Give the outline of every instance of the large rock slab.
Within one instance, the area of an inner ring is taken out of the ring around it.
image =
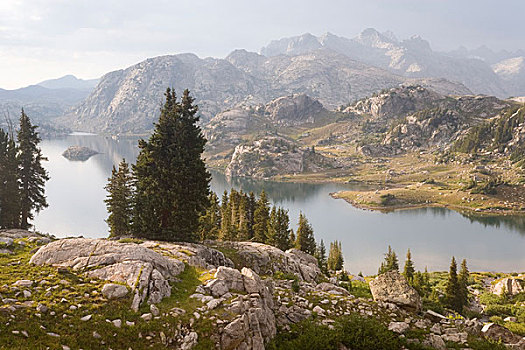
[[[380,301],[392,303],[405,309],[417,312],[421,311],[421,298],[416,290],[408,284],[405,278],[396,271],[391,271],[380,275],[370,282],[370,286],[371,292],[375,301]]]
[[[171,295],[170,281],[184,270],[184,263],[176,259],[169,258],[143,246],[132,243],[121,243],[114,241],[99,239],[74,238],[55,241],[41,248],[32,256],[30,263],[38,265],[48,265],[71,268],[75,270],[83,271],[88,276],[127,284],[135,293],[133,308],[137,309],[139,304],[147,299],[151,303],[157,303],[163,298]]]
[[[230,249],[234,249],[238,259],[242,266],[237,266],[238,268],[247,267],[251,269],[256,273],[260,275],[272,275],[277,272],[289,273],[297,276],[300,280],[308,282],[315,282],[321,274],[315,258],[305,253],[292,249],[285,252],[275,247],[260,243],[252,242],[216,242],[216,244]]]
[[[141,246],[161,252],[164,255],[172,256],[179,260],[186,261],[189,265],[209,270],[221,266],[234,267],[233,261],[225,257],[223,253],[215,249],[200,244],[181,242],[174,243],[150,241],[146,241],[141,244]]]

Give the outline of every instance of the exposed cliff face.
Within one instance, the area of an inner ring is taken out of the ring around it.
[[[278,125],[289,126],[293,126],[307,124],[312,124],[323,116],[328,112],[319,101],[315,100],[304,94],[297,94],[299,95],[284,96],[272,101],[265,106],[265,114]]]
[[[228,176],[244,176],[258,178],[268,178],[276,175],[301,173],[306,172],[317,172],[334,166],[333,160],[316,153],[309,148],[299,147],[296,143],[279,136],[267,136],[251,143],[238,145],[235,150],[230,163],[225,171]]]
[[[190,53],[170,56],[163,56],[149,59],[126,69],[109,73],[102,77],[99,84],[90,96],[70,113],[66,119],[72,121],[75,128],[81,130],[101,132],[140,132],[151,130],[156,119],[163,101],[163,94],[167,87],[174,87],[179,96],[186,87],[199,99],[200,113],[205,120],[227,107],[242,101],[248,96],[261,89],[260,82],[236,68],[224,59],[201,59]]]

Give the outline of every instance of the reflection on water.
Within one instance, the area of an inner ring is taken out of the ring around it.
[[[211,188],[219,194],[233,187],[248,192],[252,191],[258,193],[264,188],[272,202],[289,210],[294,229],[300,212],[305,213],[315,229],[317,239],[324,239],[326,243],[337,239],[342,242],[346,268],[355,273],[361,271],[368,275],[376,272],[387,246],[391,245],[397,252],[402,263],[407,247],[412,250],[417,268],[422,269],[427,266],[432,270],[447,270],[452,254],[461,259],[467,257],[471,270],[514,271],[525,271],[525,218],[508,216],[498,217],[477,217],[459,213],[442,208],[424,208],[383,214],[354,208],[342,200],[331,199],[329,193],[344,189],[356,189],[352,185],[336,184],[315,184],[281,183],[238,178],[229,180],[221,173],[213,173]],[[104,221],[107,215],[103,201],[106,195],[104,187],[113,165],[117,165],[123,157],[133,163],[138,153],[137,138],[124,138],[117,140],[101,136],[73,135],[63,139],[43,140],[42,145],[43,153],[50,159],[45,165],[52,178],[46,185],[46,192],[50,206],[39,214],[35,220],[37,229],[60,236],[81,235],[92,237],[107,237],[107,226]],[[71,162],[62,157],[61,153],[71,145],[86,146],[102,153],[84,162]]]

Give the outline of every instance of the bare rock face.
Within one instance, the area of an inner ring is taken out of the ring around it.
[[[251,269],[244,267],[241,271],[231,268],[220,266],[214,275],[214,279],[210,280],[204,288],[211,294],[216,297],[220,297],[231,291],[238,293],[249,293],[246,295],[240,295],[233,299],[230,304],[226,305],[225,310],[233,315],[238,315],[225,326],[220,336],[221,349],[255,349],[264,350],[264,343],[268,341],[276,335],[276,321],[273,309],[274,305],[273,297],[269,286]]]
[[[86,270],[85,275],[110,281],[117,281],[127,284],[135,293],[133,308],[138,308],[139,304],[146,300],[151,303],[157,303],[163,298],[171,295],[170,281],[184,270],[184,263],[175,259],[170,259],[152,250],[133,243],[121,243],[113,241],[94,239],[77,238],[73,239],[64,239],[53,242],[41,248],[32,256],[30,263],[38,265],[49,265],[67,267],[77,270]]]
[[[174,243],[148,241],[141,243],[141,246],[161,252],[163,255],[187,262],[189,265],[199,267],[205,269],[211,269],[216,268],[219,266],[233,267],[234,265],[232,261],[224,256],[222,252],[204,245],[184,242]]]
[[[402,308],[417,312],[421,311],[421,298],[415,289],[409,285],[405,278],[396,271],[391,271],[380,275],[369,283],[372,295],[375,301],[380,301],[392,303]]]
[[[70,146],[68,149],[63,152],[62,156],[69,160],[78,161],[85,161],[89,159],[91,157],[97,154],[99,154],[100,153],[87,147],[79,146]]]
[[[491,287],[491,291],[493,294],[500,295],[506,294],[511,295],[515,295],[520,293],[525,292],[525,279],[517,277],[508,277],[500,280]]]
[[[309,255],[301,252],[301,255],[294,249],[284,252],[278,248],[260,243],[250,242],[217,242],[217,244],[234,249],[240,261],[242,261],[243,265],[249,268],[259,275],[272,275],[277,272],[290,273],[295,275],[301,280],[309,282],[315,282],[317,278],[322,274],[317,264],[316,259]]]
[[[334,166],[334,162],[330,159],[322,155],[316,153],[309,148],[304,148],[300,147],[291,141],[279,136],[267,136],[248,144],[241,144],[236,147],[230,163],[225,171],[228,176],[242,176],[258,178],[268,178],[276,175],[301,173],[308,172],[317,172]]]
[[[321,103],[304,94],[296,94],[294,95],[281,97],[272,101],[266,105],[265,112],[269,117],[279,125],[288,126],[300,125],[309,123],[313,123],[327,112],[323,107]]]

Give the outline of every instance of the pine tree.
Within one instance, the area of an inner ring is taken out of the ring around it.
[[[139,145],[140,151],[136,164],[133,169],[136,180],[136,202],[134,214],[134,229],[137,236],[153,239],[183,241],[193,241],[196,237],[200,217],[208,205],[210,175],[206,168],[202,155],[206,141],[198,124],[197,107],[193,103],[194,99],[189,95],[189,91],[185,89],[180,103],[176,100],[175,92],[168,88],[165,95],[166,100],[152,134],[148,141],[140,140]]]
[[[448,278],[445,291],[445,299],[449,307],[458,312],[462,312],[462,306],[459,297],[458,297],[460,292],[459,283],[457,273],[457,264],[455,258],[456,257],[452,257]]]
[[[199,238],[201,242],[207,239],[217,239],[221,228],[221,208],[219,204],[219,200],[217,195],[212,191],[209,196],[209,205],[206,210],[204,215],[199,218]]]
[[[326,275],[327,275],[328,271],[327,263],[326,248],[323,240],[321,239],[320,243],[317,247],[315,256],[318,262],[318,265],[321,271]]]
[[[315,253],[316,246],[313,229],[309,223],[306,217],[301,213],[300,213],[298,226],[296,234],[295,247],[297,249],[312,255]]]
[[[458,295],[458,304],[460,304],[462,308],[467,305],[469,300],[468,293],[468,288],[469,272],[466,259],[463,259],[462,262],[460,271],[458,275],[459,292]]]
[[[242,192],[240,192],[238,216],[239,214],[239,221],[237,233],[237,240],[242,241],[247,241],[251,238],[250,231],[250,227],[249,198],[247,194]]]
[[[19,190],[18,174],[17,149],[15,142],[10,136],[1,129],[0,130],[0,228],[18,228],[20,224],[20,213]]]
[[[130,234],[132,220],[133,208],[133,193],[132,177],[128,163],[123,158],[118,167],[118,171],[113,165],[112,176],[108,179],[108,183],[105,188],[108,193],[107,197],[105,201],[109,215],[108,219],[106,220],[110,229],[110,237],[120,237]]]
[[[414,276],[415,268],[414,270],[414,265],[411,258],[411,253],[409,248],[406,255],[406,262],[405,260],[404,270],[403,274],[409,283],[410,284],[412,284]]]
[[[256,198],[254,192],[250,192],[248,202],[247,212],[248,220],[248,238],[246,239],[251,240],[254,236],[254,222],[255,214],[256,202],[257,204]]]
[[[341,242],[335,241],[330,243],[330,247],[327,262],[327,266],[329,270],[334,271],[342,270],[343,268],[344,260],[342,252],[342,249]]]
[[[232,214],[231,205],[227,191],[223,193],[221,204],[221,225],[219,235],[219,240],[225,241],[232,240],[233,235],[232,220]]]
[[[271,211],[268,229],[268,243],[284,251],[289,249],[291,247],[290,236],[289,220],[288,211],[282,208],[277,208],[274,206]]]
[[[37,213],[48,206],[45,195],[45,182],[49,179],[47,171],[42,167],[41,162],[48,160],[42,154],[38,146],[41,140],[36,129],[37,127],[32,125],[29,118],[22,109],[20,120],[20,128],[18,132],[18,152],[17,159],[19,168],[18,174],[20,186],[20,212],[21,214],[20,227],[26,229],[30,226],[29,221],[34,218],[33,212]]]
[[[255,242],[265,243],[267,240],[267,234],[269,218],[269,203],[264,189],[261,193],[256,205],[254,213],[254,221],[253,228],[254,234],[253,238]]]
[[[399,271],[399,267],[398,260],[396,253],[393,250],[389,244],[387,254],[385,254],[384,262],[381,265],[378,271],[378,274],[382,274],[391,271]]]

